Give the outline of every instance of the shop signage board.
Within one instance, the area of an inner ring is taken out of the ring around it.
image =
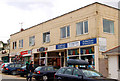
[[[91,38],[93,39],[89,39],[80,41],[80,46],[89,45],[98,43],[97,42],[97,38]]]
[[[54,44],[53,46],[49,46],[48,49],[48,51],[52,51],[56,49],[56,46]]]
[[[99,51],[104,52],[107,50],[107,43],[106,38],[101,38],[100,36],[99,41]]]
[[[80,46],[80,41],[77,41],[68,43],[67,42],[68,48],[71,47],[75,47]]]
[[[23,51],[19,53],[22,55],[31,54],[32,51],[30,50],[26,50],[28,51]]]
[[[62,49],[67,48],[67,43],[63,43],[65,44],[60,44],[56,45],[56,49]]]
[[[46,48],[44,47],[42,47],[37,50],[40,52],[42,52],[46,50]]]

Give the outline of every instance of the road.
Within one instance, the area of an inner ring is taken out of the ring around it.
[[[16,76],[11,75],[3,74],[0,73],[0,81],[26,81],[26,78],[22,77]],[[34,80],[33,79],[33,81],[34,81]]]

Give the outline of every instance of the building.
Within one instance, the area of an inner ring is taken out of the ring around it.
[[[109,75],[108,76],[112,78],[119,79],[120,81],[120,45],[118,46],[117,46],[102,53],[105,55],[108,62],[108,73]]]
[[[0,60],[4,62],[4,63],[9,62],[9,53],[10,47],[10,43],[3,43],[1,40],[0,42]]]
[[[70,12],[57,17],[34,26],[19,32],[10,35],[10,55],[11,59],[14,59],[16,55],[17,56],[22,55],[23,59],[24,62],[33,60],[35,65],[52,65],[60,67],[65,66],[66,66],[66,61],[69,59],[83,59],[87,61],[88,61],[91,66],[91,67],[95,67],[96,70],[102,73],[106,76],[108,76],[108,69],[104,70],[103,69],[107,68],[106,61],[103,54],[101,53],[112,48],[119,45],[119,40],[118,42],[119,36],[119,31],[118,33],[119,27],[118,28],[119,24],[118,25],[119,19],[119,10],[110,6],[96,2],[94,3],[86,6]]]

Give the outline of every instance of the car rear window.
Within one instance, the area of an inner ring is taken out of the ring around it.
[[[38,67],[34,70],[39,71],[43,68],[42,67]]]

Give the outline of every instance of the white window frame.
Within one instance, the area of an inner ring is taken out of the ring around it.
[[[85,22],[87,21],[88,24],[88,20],[84,20],[86,21],[83,21],[76,23],[76,34],[77,36],[85,34],[88,34],[88,32],[85,32]],[[83,31],[82,29],[83,34],[77,34],[77,29],[78,31],[77,26],[78,23],[82,23],[83,25]],[[89,30],[88,29],[88,31],[89,31]]]
[[[69,25],[67,26],[63,26],[65,27],[60,28],[60,38],[62,39],[70,37],[70,26]],[[64,28],[66,29],[65,34],[66,32],[66,36],[64,37],[61,36],[61,32],[62,34],[61,29]],[[69,27],[69,37],[68,34],[67,28],[68,28]]]
[[[23,48],[23,39],[21,40],[19,40],[19,48]]]
[[[103,18],[103,20],[108,20],[108,21],[112,21],[113,22],[113,32],[106,32],[104,31],[104,24],[103,24],[103,31],[104,33],[108,33],[108,34],[114,34],[114,28],[116,28],[114,27],[114,21],[107,19]],[[103,23],[104,23],[104,22]]]
[[[29,46],[34,46],[35,44],[35,36],[31,36],[30,38],[29,36]],[[31,42],[31,43],[30,44],[30,42]]]
[[[45,32],[45,33],[43,33],[43,43],[49,43],[50,42],[50,32]],[[46,35],[44,36],[44,34]],[[49,34],[46,34],[49,33]],[[44,37],[46,37],[44,38]],[[44,40],[44,39],[46,39]],[[48,39],[48,40],[47,40]]]

